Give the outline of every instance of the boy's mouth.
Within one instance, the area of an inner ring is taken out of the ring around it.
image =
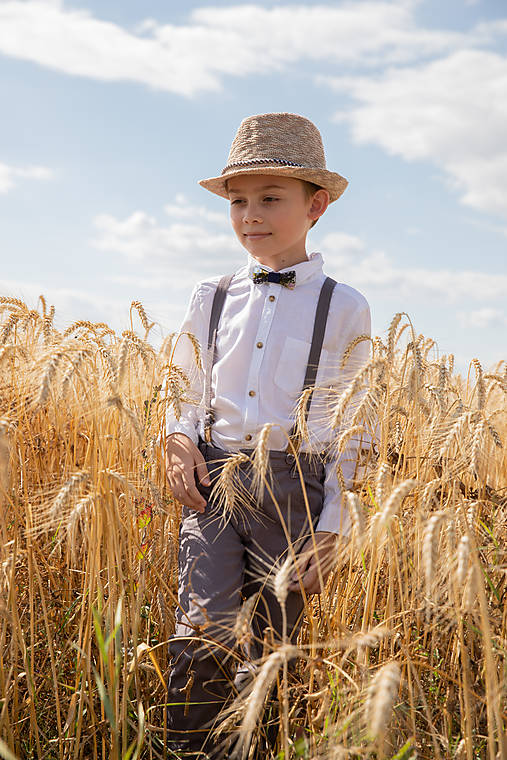
[[[244,235],[247,239],[254,240],[262,239],[271,235],[271,233],[244,233]]]

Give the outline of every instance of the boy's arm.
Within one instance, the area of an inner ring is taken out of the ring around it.
[[[299,578],[307,594],[318,593],[322,591],[320,580],[325,584],[330,572],[336,564],[338,557],[338,551],[340,536],[333,532],[317,532],[305,542],[302,550],[297,556],[294,570],[290,580],[289,591],[301,591]]]
[[[295,591],[300,590],[299,577],[307,593],[321,593],[321,581],[325,583],[339,556],[339,544],[347,540],[351,530],[351,520],[337,475],[337,467],[341,468],[346,488],[352,487],[360,447],[365,449],[369,444],[369,437],[363,433],[353,437],[349,441],[346,452],[325,464],[324,503],[314,535],[306,541],[297,559],[297,566],[291,580],[290,590]],[[346,374],[342,379],[341,386],[345,388],[360,368],[366,364],[370,355],[370,345],[368,341],[362,341],[355,348],[345,368]],[[358,336],[371,334],[371,320],[369,307],[366,303],[354,316],[350,321],[350,331],[343,348]]]
[[[202,366],[204,358],[200,353],[203,346],[202,324],[203,324],[201,300],[199,294],[199,284],[193,290],[187,310],[179,332],[175,339],[174,348],[166,378],[165,387],[168,403],[166,414],[165,425],[166,436],[176,433],[183,433],[197,445],[198,437],[199,409],[203,398],[203,375]],[[182,370],[183,377],[179,375]]]
[[[211,484],[205,460],[197,446],[185,434],[177,432],[169,436],[166,443],[165,460],[167,477],[174,498],[199,512],[203,513],[207,503],[197,488],[196,479],[204,486],[208,488]]]
[[[343,537],[348,537],[352,527],[350,517],[338,478],[337,471],[340,467],[346,489],[352,488],[361,449],[367,449],[370,445],[370,431],[363,431],[351,436],[343,453],[327,462],[325,466],[324,505],[315,531],[335,533]],[[370,341],[364,340],[356,345],[344,368],[344,373],[340,380],[340,385],[343,389],[351,382],[358,371],[365,366],[370,357]],[[349,330],[344,346],[344,350],[357,337],[361,335],[371,335],[371,318],[368,304],[365,300],[362,308],[358,309],[349,322]],[[356,404],[363,392],[359,391],[356,399],[351,399],[351,408]],[[335,439],[341,431],[334,431]],[[332,407],[330,411],[332,416]]]
[[[176,499],[187,506],[203,512],[207,502],[198,490],[196,484],[196,475],[203,486],[210,486],[207,468],[203,457],[197,446],[198,438],[199,408],[202,402],[203,388],[202,358],[199,349],[203,344],[202,326],[203,322],[202,305],[199,296],[199,286],[195,287],[186,314],[177,337],[166,378],[165,386],[168,402],[165,423],[166,442],[165,447],[165,461],[167,478],[173,495]]]

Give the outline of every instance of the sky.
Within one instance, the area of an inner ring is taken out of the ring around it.
[[[416,331],[436,340],[439,355],[452,353],[463,370],[475,356],[488,368],[507,357],[507,7],[504,0],[359,0],[331,2],[266,2],[139,0],[0,0],[0,294],[21,297],[34,309],[40,294],[56,307],[56,324],[60,329],[77,319],[107,322],[118,331],[129,327],[130,302],[140,299],[155,326],[153,341],[179,328],[193,284],[204,277],[232,272],[243,264],[246,255],[230,228],[228,202],[198,186],[199,179],[220,174],[239,123],[248,115],[280,110],[302,114],[316,123],[323,136],[328,168],[348,178],[350,185],[310,232],[307,251],[322,251],[327,274],[360,290],[370,302],[374,334],[384,337],[395,312],[408,312]]]

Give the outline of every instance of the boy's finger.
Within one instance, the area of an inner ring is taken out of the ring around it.
[[[205,486],[210,486],[211,484],[208,471],[205,461],[201,454],[200,460],[196,458],[196,464],[195,468],[197,477],[201,484]]]
[[[318,593],[320,589],[320,583],[316,565],[312,565],[305,574],[303,578],[303,584],[304,588],[307,593]]]
[[[182,474],[182,478],[185,495],[184,503],[188,506],[196,509],[201,512],[203,512],[206,505],[206,502],[197,489],[195,485],[195,481],[192,477],[192,482],[189,478],[185,470]]]
[[[300,579],[304,581],[310,560],[310,556],[306,556],[300,555],[297,559],[295,563],[295,567],[290,577],[290,581],[289,590],[298,590],[300,587]]]
[[[175,499],[181,503],[185,501],[186,496],[185,487],[182,481],[181,477],[175,477],[173,476],[170,481],[170,485],[172,494]]]
[[[303,587],[307,593],[314,593],[315,591],[316,581],[318,580],[317,575],[315,568],[310,567],[306,571],[301,573],[301,581],[294,582],[289,585],[289,591],[301,591]]]

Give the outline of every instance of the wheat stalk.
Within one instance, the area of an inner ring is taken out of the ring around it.
[[[7,307],[10,306],[14,306],[18,309],[22,311],[28,311],[28,308],[25,302],[20,299],[13,297],[4,296],[0,296],[0,303]]]
[[[293,557],[289,554],[281,564],[280,564],[275,573],[273,583],[273,588],[278,602],[281,608],[285,607],[290,579],[291,574],[294,568]]]
[[[250,596],[242,605],[234,623],[233,632],[237,645],[241,646],[251,638],[251,620],[254,609],[258,599],[258,594],[255,593]]]
[[[239,749],[243,748],[242,757],[245,758],[254,731],[257,724],[262,706],[272,684],[283,663],[291,658],[301,654],[299,649],[291,645],[282,645],[270,654],[258,671],[251,692],[246,700],[244,716],[241,725],[235,756],[239,754]]]
[[[372,340],[370,336],[366,334],[361,334],[352,340],[346,347],[342,357],[341,366],[342,370],[345,367],[355,347],[362,342],[368,341],[372,344]]]
[[[84,470],[75,473],[66,481],[59,491],[48,510],[47,519],[44,524],[45,528],[59,522],[66,524],[68,520],[68,515],[67,510],[73,496],[80,488],[88,483],[90,479],[90,473]]]
[[[468,570],[469,559],[470,555],[470,541],[468,535],[463,535],[460,540],[457,551],[457,564],[456,577],[458,586],[462,587],[465,581]]]
[[[244,465],[250,464],[250,459],[248,455],[242,452],[238,452],[227,457],[213,488],[213,499],[219,513],[223,525],[227,524],[234,514],[237,518],[256,509],[250,491],[246,488],[241,479],[240,470]]]
[[[438,554],[439,533],[442,522],[448,516],[443,511],[432,514],[425,527],[423,535],[422,552],[423,564],[425,576],[426,590],[428,598],[432,597],[435,570]]]
[[[19,320],[21,316],[17,313],[12,313],[7,321],[4,325],[0,333],[0,345],[5,345],[11,334],[13,329]]]
[[[417,481],[413,479],[406,479],[393,490],[386,502],[381,514],[378,526],[379,530],[387,530],[394,516],[397,512],[403,501],[410,491],[417,485]]]
[[[390,465],[384,461],[378,468],[375,486],[375,502],[378,509],[382,509],[385,503],[385,499],[387,480],[391,470]]]
[[[346,491],[345,496],[347,500],[352,522],[355,532],[355,540],[358,550],[361,550],[366,537],[366,522],[363,508],[359,498],[356,494],[350,491]]]
[[[151,328],[154,326],[155,322],[149,323],[144,307],[140,301],[133,301],[131,304],[131,309],[135,308],[137,311],[142,324],[145,330],[145,340]]]
[[[378,739],[386,732],[392,712],[393,706],[399,687],[401,675],[399,665],[395,662],[389,662],[379,669],[374,678],[368,690],[368,696],[366,704],[367,725],[369,733],[373,739]]]
[[[269,423],[264,425],[258,437],[257,443],[252,456],[252,469],[253,473],[252,484],[252,489],[260,503],[264,493],[266,480],[269,475],[269,453],[268,444],[273,424]]]
[[[484,409],[485,401],[485,394],[484,375],[482,367],[480,362],[476,357],[472,361],[476,374],[477,407],[480,412]]]

